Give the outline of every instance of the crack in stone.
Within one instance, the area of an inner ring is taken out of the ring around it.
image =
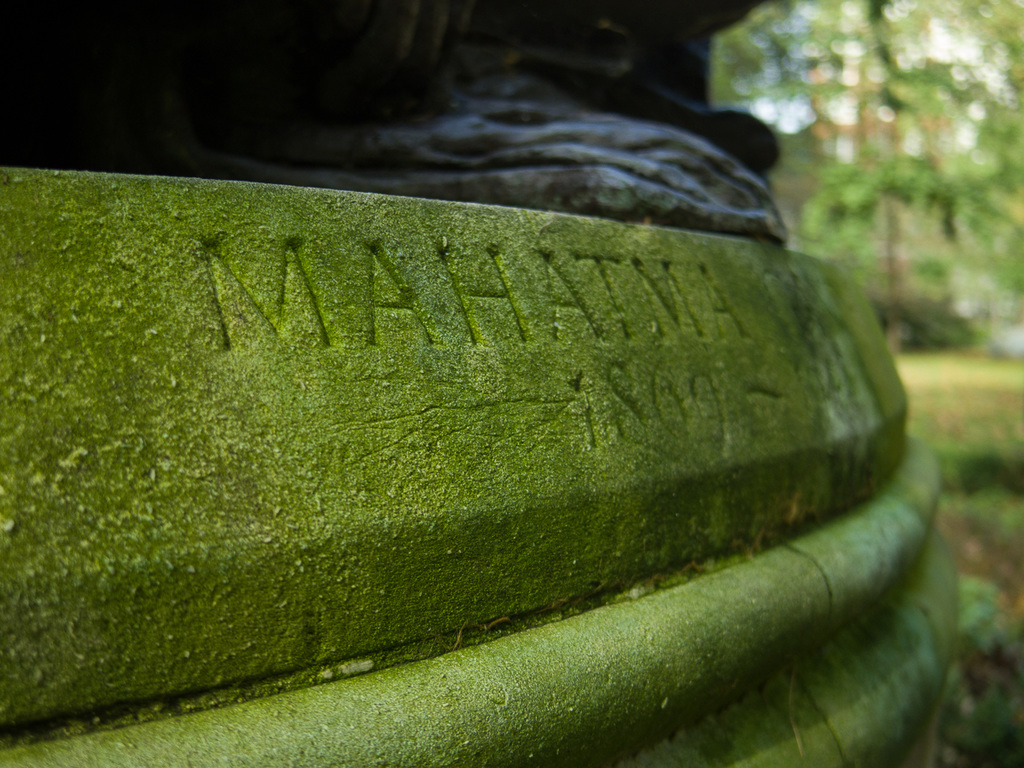
[[[807,685],[795,675],[794,678],[796,683],[821,719],[832,736],[841,760],[841,766],[845,767],[851,765],[844,753],[841,742],[835,730],[828,717],[818,704]]]
[[[834,594],[826,572],[818,561],[811,555],[803,550],[799,549],[790,542],[786,542],[781,545],[792,552],[805,558],[813,564],[821,576],[825,584],[828,595],[828,607],[827,622],[831,626],[834,602]]]

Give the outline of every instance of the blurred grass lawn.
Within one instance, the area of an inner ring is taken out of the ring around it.
[[[1024,557],[1024,362],[991,359],[964,353],[905,355],[896,361],[909,397],[909,432],[932,445],[943,469],[944,490],[940,498],[936,525],[952,547],[961,576],[960,663],[951,678],[943,710],[942,743],[937,763],[942,768],[1020,768],[1024,763]]]
[[[995,455],[1019,458],[1024,439],[1024,362],[948,353],[905,355],[899,358],[898,367],[910,399],[910,430],[931,444],[945,464],[965,455]]]
[[[945,489],[940,501],[938,525],[952,546],[961,572],[988,579],[1000,588],[1002,607],[1016,623],[1024,619],[1024,461],[1024,362],[959,354],[902,355],[897,364],[909,396],[909,432],[933,446],[942,467]]]

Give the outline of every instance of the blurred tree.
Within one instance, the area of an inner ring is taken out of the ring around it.
[[[1024,82],[1024,0],[790,0],[755,10],[746,23],[723,34],[718,41],[714,87],[718,100],[744,102],[783,132],[783,151],[797,161],[781,174],[779,196],[796,195],[797,205],[784,203],[798,246],[848,263],[885,302],[884,320],[892,349],[897,352],[906,330],[902,309],[917,292],[948,303],[957,298],[961,310],[987,317],[1008,313],[1005,294],[1024,294],[1024,199],[1024,121],[1020,109],[1020,84]]]

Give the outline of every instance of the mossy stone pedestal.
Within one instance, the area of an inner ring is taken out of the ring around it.
[[[0,765],[604,765],[789,765],[791,755],[815,755],[813,765],[898,765],[925,728],[949,662],[955,600],[948,556],[929,529],[937,478],[927,451],[904,440],[905,397],[870,310],[847,276],[827,264],[753,241],[532,211],[264,185],[0,168],[0,627]]]

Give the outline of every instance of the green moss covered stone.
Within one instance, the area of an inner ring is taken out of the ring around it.
[[[270,677],[365,655],[659,574],[797,532],[799,525],[844,511],[888,478],[903,453],[904,396],[870,309],[843,273],[821,262],[753,241],[515,209],[238,183],[9,169],[0,172],[0,720],[3,727]]]

